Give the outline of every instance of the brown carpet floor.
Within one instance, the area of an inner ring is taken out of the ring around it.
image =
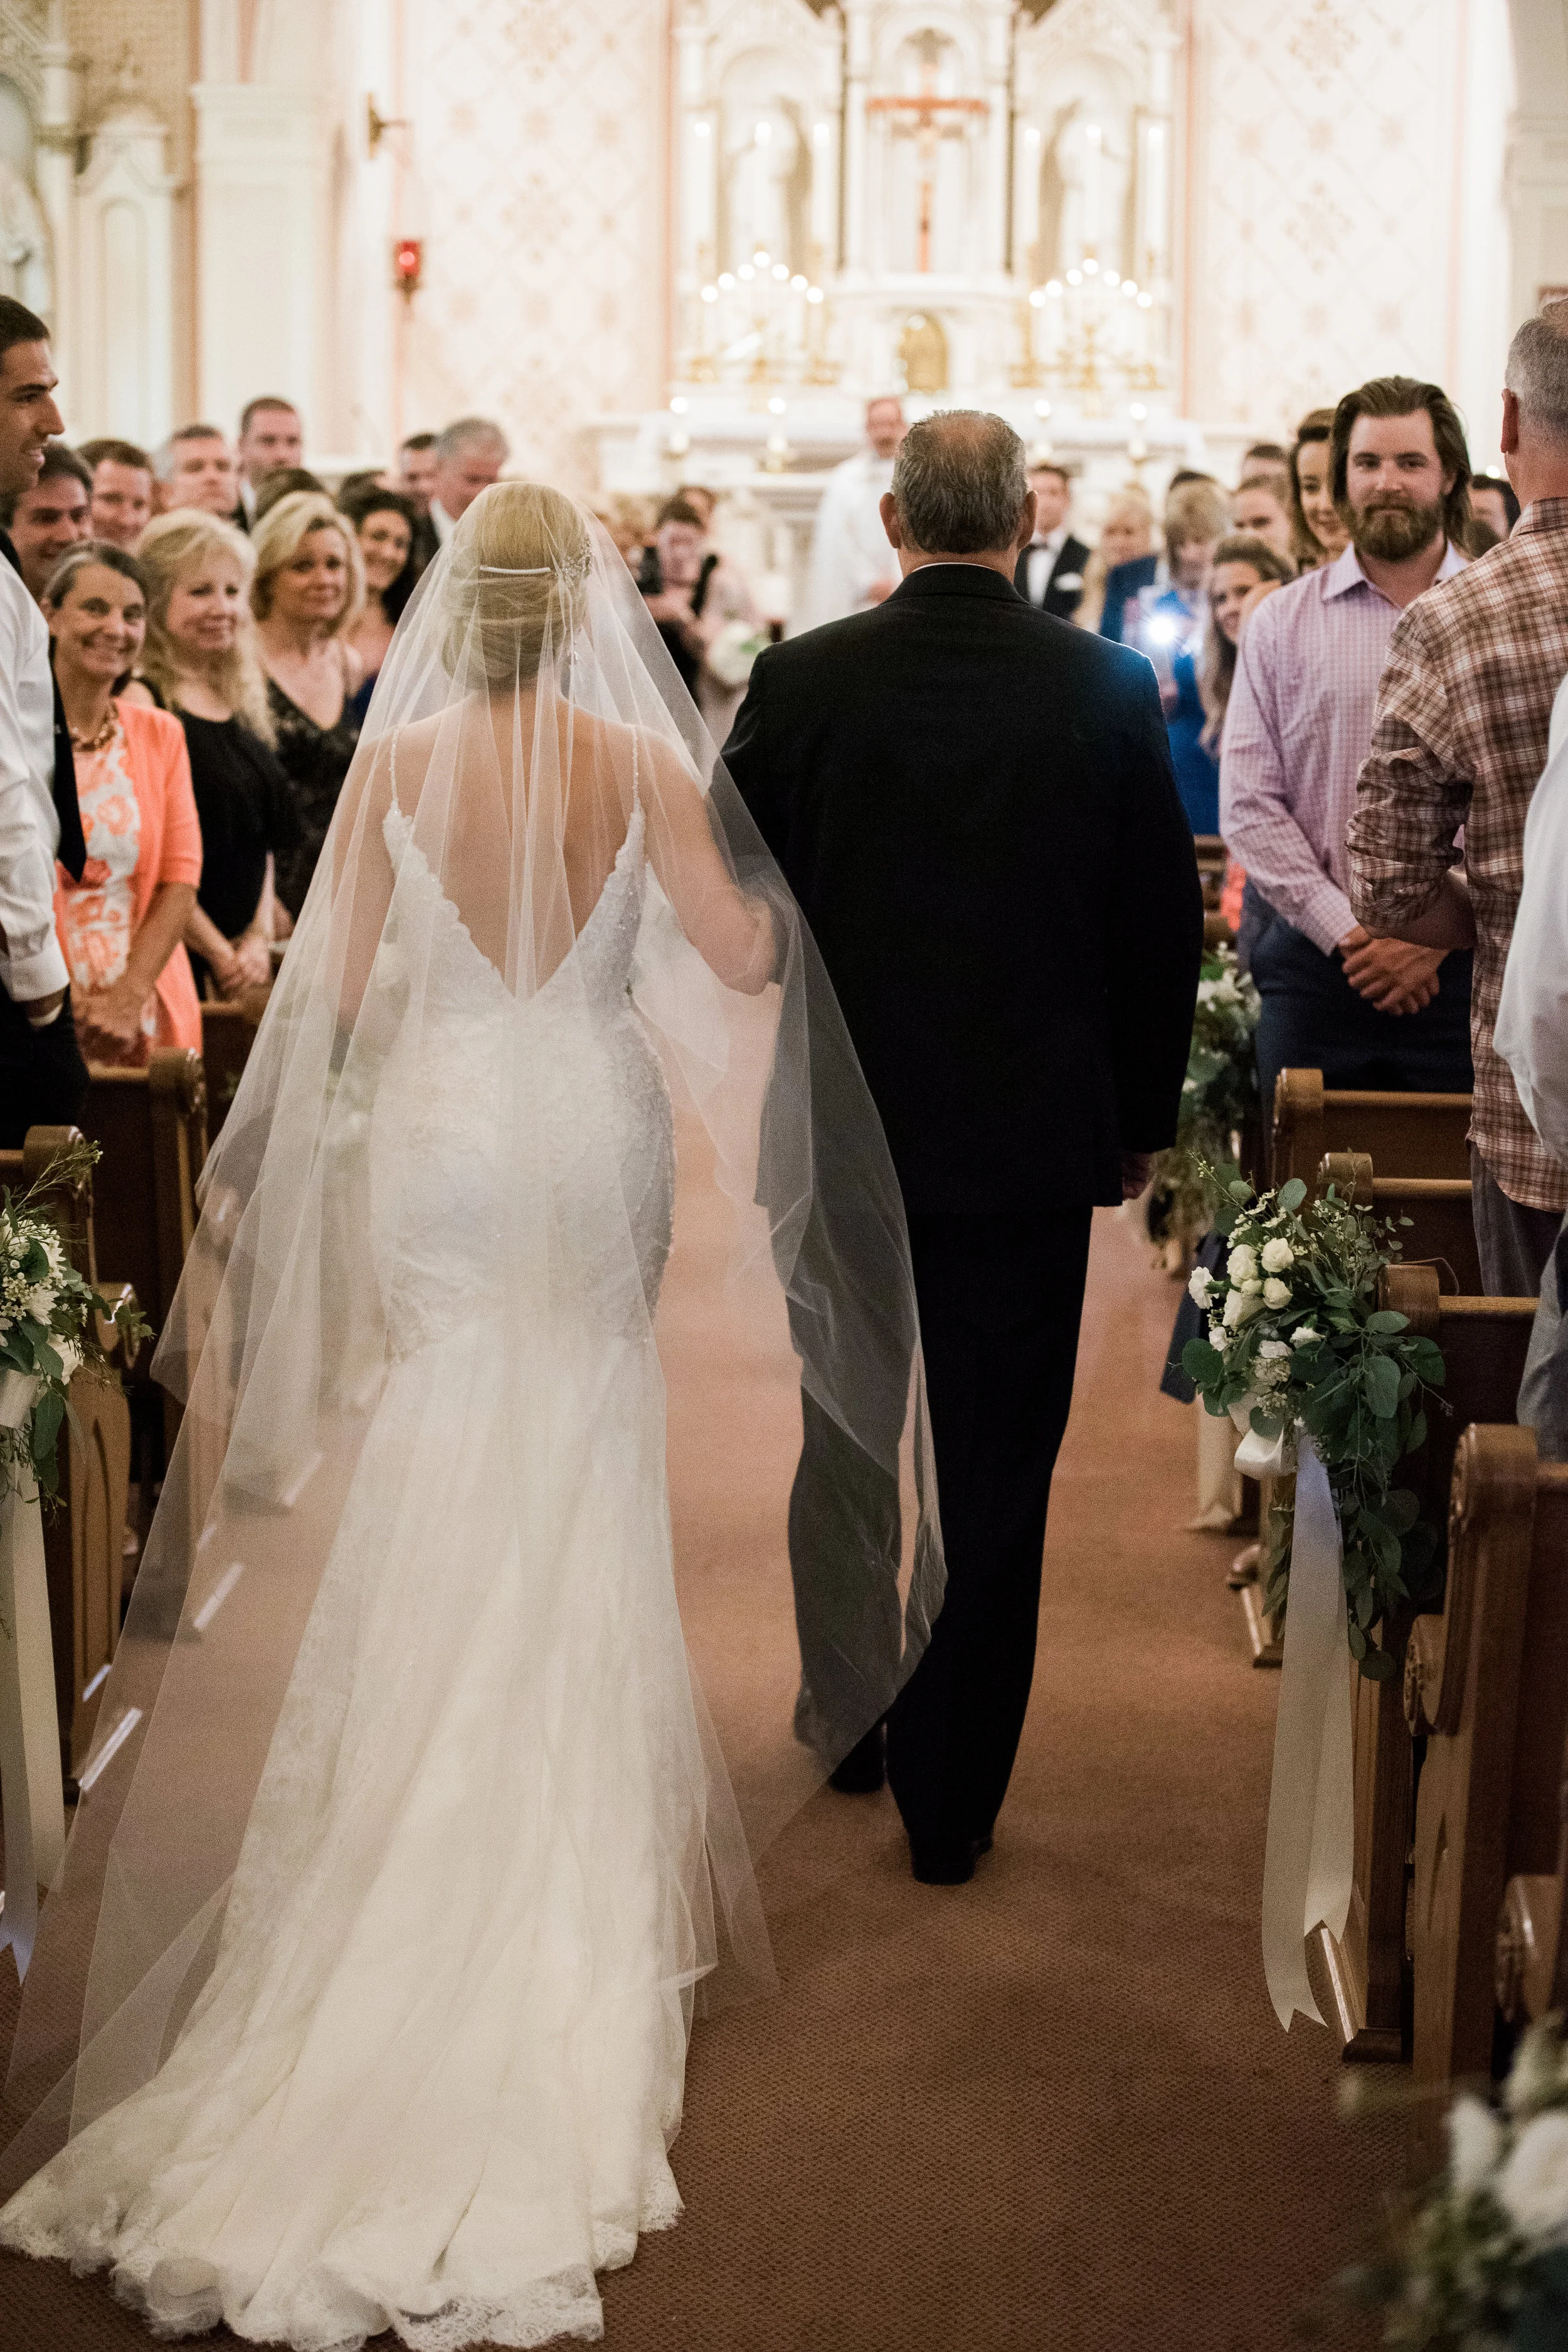
[[[1222,1584],[1230,1540],[1178,1532],[1193,1504],[1192,1416],[1154,1392],[1176,1296],[1122,1220],[1098,1219],[1075,1409],[1055,1486],[1033,1709],[995,1850],[967,1889],[915,1886],[890,1799],[814,1798],[763,1866],[783,1991],[696,2028],[676,2168],[689,2211],[675,2232],[645,2241],[632,2267],[604,2281],[607,2344],[621,2352],[1264,2352],[1296,2343],[1304,2315],[1340,2352],[1376,2340],[1324,2294],[1405,2156],[1397,2111],[1349,2126],[1340,2118],[1338,2043],[1306,2024],[1280,2034],[1263,1990],[1257,1925],[1277,1677],[1249,1670],[1238,1607]],[[74,2280],[62,2267],[0,2256],[0,2346],[35,2352],[91,2352],[148,2340],[100,2280]],[[9,1959],[0,1961],[0,2051],[8,2045],[17,1994]]]

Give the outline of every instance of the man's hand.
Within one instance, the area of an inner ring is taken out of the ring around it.
[[[1411,1013],[1422,1010],[1437,994],[1437,975],[1446,950],[1412,945],[1390,939],[1374,939],[1358,924],[1339,941],[1345,974],[1352,986],[1378,1009],[1393,1014]]]
[[[139,1044],[142,1034],[141,1025],[142,1012],[150,992],[142,983],[127,975],[106,990],[90,992],[81,999],[78,1011],[79,1026],[89,1055],[94,1043],[122,1053]]]
[[[257,987],[265,986],[271,978],[270,943],[261,932],[247,929],[233,942],[237,977],[235,984],[237,991],[247,986]]]
[[[1121,1154],[1121,1190],[1123,1202],[1134,1201],[1140,1198],[1150,1183],[1153,1154],[1123,1150]]]
[[[65,1002],[66,991],[62,989],[51,992],[43,998],[22,1002],[21,1008],[28,1025],[35,1028],[41,1028],[49,1024],[58,1014]]]

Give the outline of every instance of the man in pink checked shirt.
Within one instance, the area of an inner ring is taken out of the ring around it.
[[[1469,1091],[1470,956],[1370,937],[1351,909],[1346,826],[1356,804],[1357,774],[1371,740],[1377,687],[1390,639],[1403,609],[1464,565],[1456,543],[1466,517],[1468,457],[1458,416],[1439,387],[1399,377],[1373,380],[1340,401],[1331,443],[1336,500],[1352,538],[1341,557],[1273,593],[1252,614],[1242,637],[1222,743],[1220,829],[1263,907],[1249,961],[1262,1001],[1257,1055],[1267,1123],[1279,1068],[1320,1067],[1329,1087]]]

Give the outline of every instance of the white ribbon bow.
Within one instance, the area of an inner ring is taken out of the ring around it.
[[[1353,1769],[1352,1727],[1341,1530],[1325,1469],[1310,1437],[1302,1430],[1268,1440],[1250,1433],[1251,1398],[1231,1411],[1247,1434],[1237,1451],[1237,1467],[1251,1476],[1296,1471],[1296,1491],[1289,1580],[1264,1870],[1262,1934],[1266,1982],[1279,2021],[1288,2030],[1297,2010],[1318,2023],[1324,2021],[1311,1992],[1306,1968],[1306,1941],[1321,1923],[1340,1938],[1348,1916],[1353,1873]]]

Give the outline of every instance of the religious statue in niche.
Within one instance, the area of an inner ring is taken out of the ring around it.
[[[900,360],[906,391],[921,394],[939,394],[948,390],[949,366],[947,338],[939,320],[928,313],[916,312],[908,317],[900,345]]]
[[[810,194],[810,154],[795,101],[775,95],[763,106],[735,105],[725,109],[725,212],[721,242],[727,268],[738,268],[761,249],[795,270],[805,268]]]
[[[1038,273],[1041,278],[1059,277],[1090,255],[1103,268],[1126,276],[1131,268],[1128,216],[1132,178],[1132,127],[1130,111],[1107,90],[1083,94],[1063,110],[1054,136],[1046,147],[1042,165]]]
[[[35,191],[13,162],[0,156],[0,290],[47,318],[52,308],[53,285],[48,228]]]

